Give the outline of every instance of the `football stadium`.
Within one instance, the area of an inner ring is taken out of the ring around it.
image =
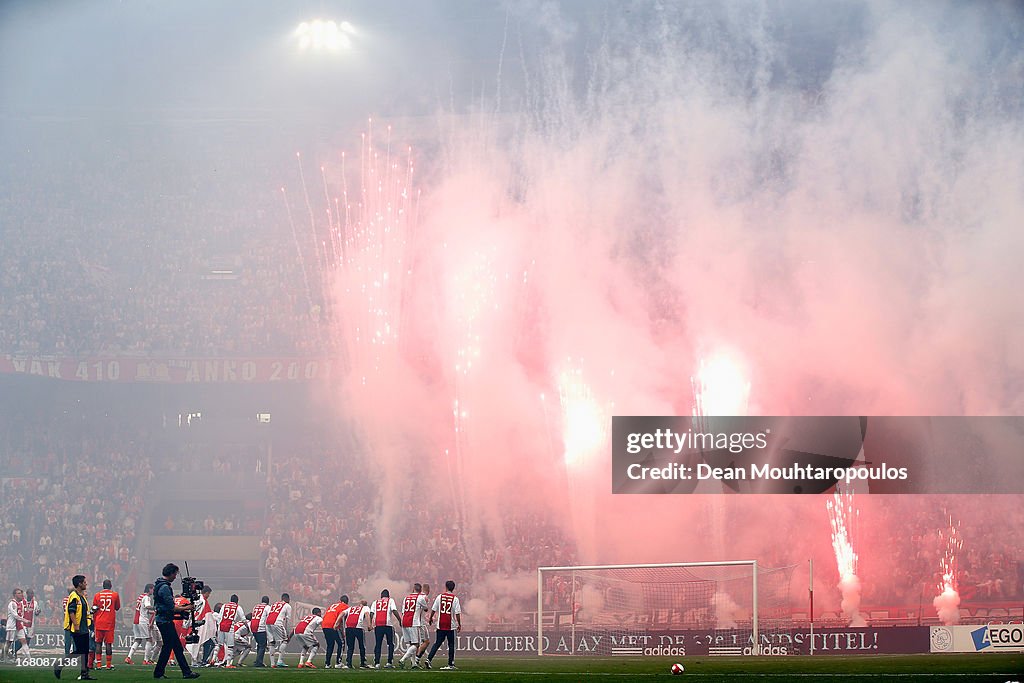
[[[1024,348],[1019,292],[1024,290],[1024,13],[1020,3],[706,0],[343,0],[53,3],[15,0],[0,5],[0,512],[0,680],[303,679],[456,677],[466,681],[609,681],[680,676],[705,681],[1018,681],[1024,679]]]

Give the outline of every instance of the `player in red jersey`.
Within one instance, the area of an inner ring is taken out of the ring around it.
[[[251,613],[245,616],[246,620],[241,622],[234,623],[232,628],[234,633],[235,652],[238,656],[238,667],[244,666],[244,661],[252,650],[252,642],[250,628]]]
[[[7,645],[12,657],[18,658],[22,657],[27,658],[31,657],[28,641],[26,635],[23,611],[24,593],[19,587],[12,590],[12,597],[8,604],[6,614]]]
[[[92,602],[94,614],[95,634],[95,641],[97,645],[97,651],[95,657],[95,665],[97,669],[101,664],[102,653],[101,646],[106,644],[106,669],[113,669],[112,660],[112,646],[116,624],[116,612],[119,611],[121,605],[118,593],[112,590],[112,581],[108,579],[103,581],[103,589],[95,594]]]
[[[191,616],[186,616],[184,619],[174,619],[174,627],[179,639],[184,652],[188,652],[190,657],[192,657],[192,653],[185,649],[185,637],[192,632],[192,621]],[[174,606],[186,608],[192,606],[192,602],[187,598],[181,595],[177,595],[174,599]],[[195,664],[195,659],[193,658],[193,664]]]
[[[386,640],[388,648],[386,668],[393,668],[394,642],[394,629],[390,622],[392,614],[400,623],[401,619],[397,605],[391,597],[388,589],[383,589],[379,599],[375,601],[371,607],[371,614],[370,621],[373,626],[375,635],[374,668],[381,669],[381,654],[383,644]]]
[[[322,616],[322,612],[320,608],[313,608],[311,615],[308,616],[298,622],[295,627],[295,636],[299,641],[302,648],[299,658],[298,668],[316,668],[311,662],[319,646],[318,641],[315,636],[315,630],[321,626],[323,621]],[[303,662],[305,657],[306,663]]]
[[[269,604],[269,596],[263,596],[260,603],[255,606],[249,616],[250,629],[253,639],[257,645],[256,660],[253,666],[256,668],[261,668],[265,666],[264,659],[267,647],[267,629],[266,622],[268,614]]]
[[[185,647],[198,668],[204,666],[213,651],[217,632],[217,625],[212,617],[213,607],[210,599],[212,591],[210,585],[205,585],[201,592],[199,600],[195,602],[195,617],[196,621],[193,625],[193,633],[198,634],[198,641]]]
[[[429,654],[425,664],[426,668],[431,668],[430,663],[441,645],[443,639],[447,642],[448,652],[448,665],[441,670],[452,670],[456,669],[454,662],[455,652],[455,635],[461,628],[461,605],[458,597],[454,595],[455,582],[450,580],[445,583],[446,591],[438,595],[428,616],[428,625],[433,625],[435,614],[438,618],[437,623],[436,640]]]
[[[31,644],[34,633],[34,618],[40,614],[40,610],[34,596],[34,590],[30,588],[26,590],[24,601],[22,601],[22,614],[24,621],[25,634],[27,643]]]
[[[220,617],[218,626],[217,643],[223,650],[227,668],[235,668],[233,664],[234,648],[235,644],[234,639],[235,632],[234,627],[235,623],[245,622],[245,616],[238,604],[238,595],[232,594],[229,602],[223,604],[219,612]]]
[[[284,662],[284,653],[291,634],[290,630],[292,618],[292,609],[290,603],[290,598],[287,593],[283,593],[280,601],[273,603],[268,610],[267,619],[267,630],[271,644],[271,657],[273,661],[274,645],[276,643],[277,657],[277,663],[272,666],[276,668],[286,668],[287,666]]]
[[[26,590],[26,595],[23,607],[23,616],[25,621],[26,635],[29,643],[31,643],[34,632],[34,618],[40,614],[41,610],[35,598],[34,590],[30,588]]]
[[[351,669],[354,649],[358,643],[360,657],[360,668],[369,668],[366,662],[364,634],[364,630],[369,630],[368,624],[370,611],[366,600],[361,600],[356,604],[352,605],[344,612],[347,656],[344,668]]]
[[[143,664],[149,665],[153,647],[152,628],[153,617],[155,610],[152,595],[154,584],[150,583],[145,586],[145,592],[137,597],[133,620],[133,640],[125,660],[125,664],[132,664],[132,655],[139,646],[144,645],[144,655]]]
[[[402,603],[401,616],[402,638],[405,644],[405,651],[398,663],[400,668],[404,668],[406,661],[413,660],[413,668],[419,668],[415,658],[425,631],[423,623],[426,609],[426,596],[423,592],[423,586],[419,583],[414,583],[412,592],[404,598]]]
[[[339,601],[330,605],[324,614],[322,624],[322,629],[325,637],[326,647],[325,668],[332,668],[331,658],[336,647],[336,659],[333,666],[340,667],[344,649],[344,643],[339,629],[344,627],[344,614],[348,607],[349,595],[342,595]]]

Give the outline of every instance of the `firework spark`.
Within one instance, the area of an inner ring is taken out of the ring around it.
[[[396,360],[401,328],[403,296],[410,268],[407,254],[410,235],[414,228],[411,181],[413,173],[411,148],[403,166],[392,158],[389,127],[385,151],[374,149],[371,134],[364,135],[360,157],[359,196],[354,205],[350,203],[346,181],[342,188],[345,206],[342,230],[338,240],[341,248],[336,255],[341,262],[339,276],[344,288],[348,326],[346,339],[354,374],[364,386],[381,373],[387,363]]]
[[[747,414],[751,384],[738,364],[727,355],[720,353],[708,359],[700,358],[696,376],[691,379],[694,396],[693,416],[699,421],[708,416],[738,416]]]
[[[832,498],[826,502],[831,528],[831,539],[840,578],[838,586],[842,594],[841,608],[850,620],[850,626],[861,627],[868,625],[859,610],[861,599],[861,583],[857,575],[858,563],[858,556],[855,550],[853,541],[859,516],[859,512],[854,504],[854,495],[852,491],[844,492],[837,486]]]
[[[607,441],[611,412],[598,401],[593,391],[584,378],[582,361],[569,358],[566,366],[558,375],[558,385],[562,419],[562,432],[565,464],[570,467],[585,464]]]
[[[960,598],[957,585],[958,562],[959,553],[962,547],[962,540],[959,529],[960,525],[959,521],[954,522],[952,515],[947,515],[948,524],[946,529],[939,529],[938,534],[940,543],[943,547],[943,554],[940,560],[940,567],[941,577],[938,583],[938,593],[932,601],[942,625],[952,625],[958,623]]]

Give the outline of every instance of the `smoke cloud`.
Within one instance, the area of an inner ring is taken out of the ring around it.
[[[712,603],[715,613],[715,620],[716,628],[723,629],[732,629],[736,628],[736,615],[740,608],[727,593],[721,592],[716,592],[712,598]]]
[[[842,595],[841,609],[849,620],[849,626],[854,627],[864,627],[868,625],[865,616],[860,612],[861,596],[861,583],[859,578],[855,575],[849,575],[843,577],[838,586]]]
[[[608,447],[599,443],[572,451],[573,420],[617,414],[688,414],[692,408],[691,379],[703,359],[725,350],[747,374],[751,414],[1014,414],[1024,409],[1024,340],[1015,293],[1024,289],[1017,257],[1024,247],[1024,117],[1020,117],[1022,52],[1012,38],[1019,17],[1011,6],[837,4],[843,32],[806,7],[692,5],[578,16],[547,2],[513,5],[509,46],[500,76],[500,95],[438,116],[437,136],[412,152],[419,166],[408,188],[418,201],[401,256],[401,289],[389,306],[402,331],[372,390],[342,387],[336,400],[366,441],[384,488],[382,543],[400,508],[424,488],[445,492],[467,548],[505,542],[524,508],[557,520],[585,563],[767,558],[782,564],[822,555],[829,543],[822,502],[773,498],[770,529],[763,520],[764,500],[728,501],[726,512],[710,510],[706,497],[610,495]],[[853,576],[841,583],[842,611],[859,622],[860,582]],[[862,552],[867,573],[888,544],[905,542],[911,530],[896,529]],[[335,281],[339,319],[366,302]],[[728,535],[707,544],[708,522]],[[405,468],[412,458],[424,465],[414,481]],[[334,330],[354,350],[352,330]],[[866,518],[876,502],[862,502]]]
[[[952,587],[947,585],[942,592],[933,599],[933,604],[936,609],[939,620],[944,625],[954,625],[959,623],[960,615],[959,607],[960,601],[960,597],[957,591]]]

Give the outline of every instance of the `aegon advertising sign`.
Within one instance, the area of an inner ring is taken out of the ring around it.
[[[981,626],[969,626],[963,625],[930,627],[929,639],[931,652],[979,653],[1024,652],[1024,624],[988,624]]]

